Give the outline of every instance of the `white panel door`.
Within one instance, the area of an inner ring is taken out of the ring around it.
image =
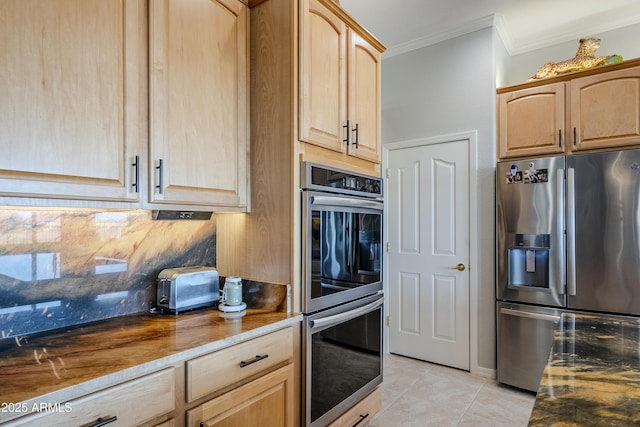
[[[469,167],[469,140],[457,141],[390,150],[388,163],[389,175],[388,189],[389,259],[389,308],[390,352],[462,369],[469,370]]]

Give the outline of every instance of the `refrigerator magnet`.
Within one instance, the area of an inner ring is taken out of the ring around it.
[[[518,167],[516,164],[512,164],[510,168],[509,172],[506,173],[506,184],[521,183],[522,181],[522,172],[518,171]]]
[[[548,169],[536,169],[534,162],[530,162],[528,169],[525,174],[524,181],[526,183],[544,183],[548,182]]]
[[[509,184],[513,184],[522,183],[523,181],[523,176],[522,171],[517,171],[514,176],[511,172],[506,172],[506,183]]]

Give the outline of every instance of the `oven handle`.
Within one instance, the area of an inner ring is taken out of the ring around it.
[[[345,291],[352,289],[352,288],[344,286],[342,286],[334,285],[322,282],[320,283],[321,287],[324,288],[332,290]]]
[[[334,326],[335,325],[367,313],[379,307],[383,304],[384,298],[382,297],[377,300],[364,306],[342,313],[315,320],[309,320],[309,327],[312,333],[315,329]]]
[[[378,201],[349,198],[330,196],[321,196],[315,195],[310,197],[310,201],[311,205],[326,205],[346,207],[357,208],[368,208],[383,211],[383,202]]]

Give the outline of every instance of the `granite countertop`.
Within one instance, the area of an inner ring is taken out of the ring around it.
[[[71,399],[163,368],[224,347],[295,324],[301,320],[302,315],[263,309],[247,309],[245,314],[240,318],[237,313],[223,313],[214,308],[210,308],[177,315],[155,314],[130,315],[54,332],[0,341],[0,364],[1,404],[28,402],[62,403]],[[18,415],[0,411],[0,421],[14,418]]]
[[[549,361],[545,368],[529,423],[530,427],[553,426],[621,426],[640,425],[640,318],[563,313],[554,340]]]

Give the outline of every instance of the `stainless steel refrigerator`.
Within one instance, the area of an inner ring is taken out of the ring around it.
[[[628,315],[640,315],[640,149],[501,162],[497,166],[497,273],[496,296],[497,301],[498,381],[536,392],[546,362],[560,314],[563,310],[610,313]]]

